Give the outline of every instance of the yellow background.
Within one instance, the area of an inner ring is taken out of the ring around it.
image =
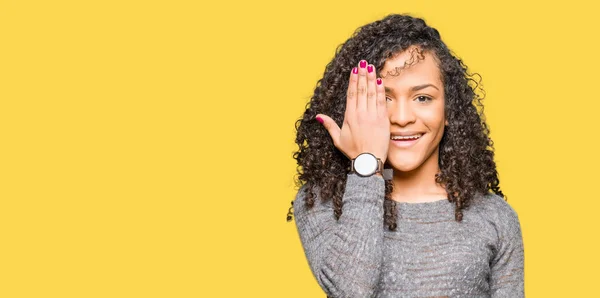
[[[0,1],[0,297],[324,297],[307,265],[294,224],[284,221],[295,192],[294,126],[337,46],[348,38],[356,28],[391,13],[410,12],[437,28],[448,45],[476,72],[481,74],[486,92],[485,109],[495,145],[502,189],[519,215],[524,236],[526,293],[528,297],[579,297],[597,295],[598,242],[598,169],[597,146],[598,128],[599,10],[585,1],[564,1],[560,4],[520,1],[507,2],[337,1],[270,2],[262,1]]]

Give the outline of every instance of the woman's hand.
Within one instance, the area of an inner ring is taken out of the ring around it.
[[[367,61],[361,60],[358,68],[356,67],[351,71],[347,93],[347,100],[344,120],[341,130],[333,119],[323,114],[317,114],[316,118],[323,124],[329,133],[335,146],[349,158],[353,159],[363,152],[371,153],[385,162],[387,158],[390,140],[390,124],[387,112],[385,92],[382,80],[376,77],[375,67],[371,64],[367,65]]]

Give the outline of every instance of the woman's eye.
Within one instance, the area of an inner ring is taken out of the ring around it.
[[[426,102],[431,100],[431,98],[427,96],[418,96],[417,99],[425,99],[421,101],[422,100],[417,100],[421,102]]]
[[[418,96],[417,99],[417,101],[422,102],[427,102],[432,100],[432,98],[427,96]],[[392,101],[392,99],[390,97],[386,97],[386,101]]]

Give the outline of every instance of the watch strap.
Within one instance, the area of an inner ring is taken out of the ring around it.
[[[393,176],[393,169],[391,168],[384,168],[382,172],[383,179],[386,180],[392,180]]]

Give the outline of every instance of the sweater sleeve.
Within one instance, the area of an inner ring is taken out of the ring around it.
[[[501,212],[499,220],[501,229],[499,231],[497,248],[496,253],[491,262],[491,271],[490,282],[491,296],[495,298],[502,297],[506,297],[517,298],[524,297],[524,251],[522,234],[519,220],[517,214],[512,207],[503,201]]]
[[[303,188],[298,191],[294,204],[295,221],[301,242],[310,268],[318,283],[328,296],[339,298],[346,297],[373,297],[378,283],[382,264],[383,252],[383,225],[385,182],[382,177],[375,175],[368,177],[363,177],[353,174],[348,174],[345,189],[342,200],[342,214],[337,221],[334,216],[332,200],[322,201],[318,193],[313,208],[306,208],[304,199],[306,195]]]

